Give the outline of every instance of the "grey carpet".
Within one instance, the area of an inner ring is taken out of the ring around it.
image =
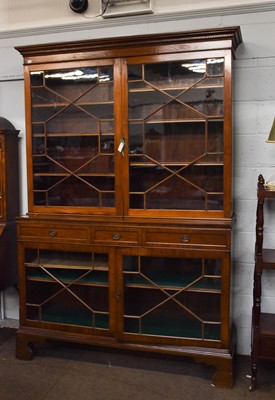
[[[30,361],[16,360],[15,355],[15,330],[6,328],[0,328],[0,400],[7,400],[151,400],[202,400],[206,399],[217,400],[266,400],[275,398],[275,363],[262,363],[259,372],[259,386],[253,393],[248,392],[249,380],[246,375],[250,373],[250,357],[237,356],[235,360],[235,381],[233,389],[222,389],[211,386],[212,368],[204,364],[196,363],[191,360],[144,354],[104,350],[92,347],[79,345],[53,342],[40,346],[34,359]]]

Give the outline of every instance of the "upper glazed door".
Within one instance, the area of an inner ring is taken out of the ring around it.
[[[128,199],[125,212],[131,215],[144,215],[181,216],[185,215],[196,216],[214,215],[230,216],[231,185],[230,181],[231,167],[231,86],[229,78],[231,71],[231,62],[230,53],[216,51],[211,53],[206,52],[178,55],[170,55],[164,59],[157,56],[144,58],[142,62],[129,58],[127,65],[127,102],[125,106],[128,123],[128,140],[126,149],[129,175],[129,197],[127,192],[124,197]]]
[[[92,209],[103,213],[114,214],[116,205],[115,182],[115,132],[114,67],[113,62],[93,63],[88,65],[83,63],[75,67],[59,67],[40,69],[35,68],[28,74],[31,103],[31,111],[29,128],[31,140],[28,144],[28,150],[32,149],[30,159],[32,164],[29,173],[29,183],[32,188],[29,193],[30,210],[37,211],[49,211],[88,212]]]

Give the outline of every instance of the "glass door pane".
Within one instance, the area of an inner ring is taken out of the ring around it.
[[[32,147],[34,206],[93,207],[105,208],[115,206],[114,146],[114,101],[113,78],[113,66],[95,66],[97,67],[30,72],[32,103]]]
[[[221,340],[221,260],[208,258],[183,258],[148,256],[129,256],[123,255],[123,283],[124,287],[123,308],[123,333],[127,334],[160,336],[168,338],[184,338],[206,340]]]
[[[26,318],[28,320],[74,326],[94,328],[109,331],[109,261],[108,254],[102,253],[84,253],[53,250],[31,249],[25,249],[26,293]]]
[[[129,127],[129,163],[130,209],[145,210],[159,209],[168,210],[199,210],[203,211],[214,210],[223,210],[224,184],[223,174],[224,168],[224,132],[223,128],[224,108],[224,58],[182,61],[128,65],[128,95],[129,103],[128,107]]]

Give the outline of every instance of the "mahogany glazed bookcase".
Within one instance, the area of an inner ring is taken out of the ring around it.
[[[232,360],[236,336],[231,322],[230,299],[230,260],[233,217],[231,188],[232,150],[232,64],[236,50],[242,39],[238,26],[220,29],[26,46],[16,48],[24,57],[26,113],[28,186],[28,214],[19,218],[17,223],[20,285],[20,326],[17,332],[16,355],[22,359],[32,359],[34,344],[48,339],[76,342],[116,348],[191,357],[214,366],[217,370],[212,382],[217,386],[232,387]]]

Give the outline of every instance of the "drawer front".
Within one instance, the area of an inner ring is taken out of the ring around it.
[[[94,243],[99,244],[106,244],[113,245],[128,244],[137,245],[139,242],[139,233],[138,231],[115,229],[105,230],[107,229],[101,230],[102,229],[97,230],[97,228],[94,232]]]
[[[229,249],[230,243],[230,237],[227,233],[223,232],[219,233],[211,231],[209,232],[197,230],[179,230],[175,231],[161,230],[148,230],[146,233],[146,245],[155,246],[161,246],[165,245],[169,246],[196,247],[200,247]]]
[[[90,236],[88,227],[77,226],[71,227],[66,226],[51,224],[46,226],[28,225],[21,224],[18,230],[19,235],[19,239],[31,240],[50,241],[58,242],[60,241],[64,242],[81,243],[88,243]]]

